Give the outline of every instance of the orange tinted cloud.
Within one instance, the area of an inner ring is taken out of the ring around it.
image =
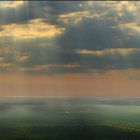
[[[63,33],[65,29],[63,28],[57,27],[56,25],[46,24],[48,23],[43,23],[42,19],[33,19],[35,20],[31,20],[26,24],[14,24],[16,23],[6,25],[2,25],[2,29],[3,29],[0,33],[0,37],[11,37],[15,39],[20,39],[22,40],[27,39],[42,38],[46,37],[49,38],[54,37],[58,35]]]
[[[126,55],[135,51],[136,53],[136,51],[140,51],[140,49],[138,48],[108,48],[110,49],[98,50],[93,50],[81,49],[77,49],[76,52],[80,54],[90,54],[101,56],[99,55],[111,54],[109,55],[117,54]]]
[[[3,8],[18,8],[18,7],[23,5],[24,3],[24,1],[20,1],[22,0],[18,1],[1,1],[0,3],[0,7]]]

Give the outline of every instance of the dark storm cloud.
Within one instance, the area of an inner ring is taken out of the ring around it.
[[[113,21],[109,21],[105,19],[84,19],[82,22],[75,26],[72,26],[67,29],[65,33],[60,40],[60,46],[65,49],[74,49],[78,48],[82,49],[84,48],[92,50],[99,50],[107,48],[112,48],[123,47],[121,43],[123,42],[119,42],[120,37],[121,38],[124,39],[124,38],[120,31],[116,29],[112,29],[111,27],[113,26],[115,22]]]

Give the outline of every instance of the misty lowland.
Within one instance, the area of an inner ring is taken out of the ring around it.
[[[24,97],[6,97],[0,99],[0,139],[5,140],[140,140],[140,99],[133,98],[100,98],[78,97]]]

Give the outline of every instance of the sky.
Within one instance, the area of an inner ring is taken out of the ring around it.
[[[140,97],[140,14],[140,1],[1,1],[0,4],[0,96],[82,96],[105,97]]]

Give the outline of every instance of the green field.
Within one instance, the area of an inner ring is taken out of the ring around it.
[[[13,98],[0,98],[0,139],[3,140],[140,140],[140,99],[111,99],[97,98],[99,99],[91,98],[56,98]]]

